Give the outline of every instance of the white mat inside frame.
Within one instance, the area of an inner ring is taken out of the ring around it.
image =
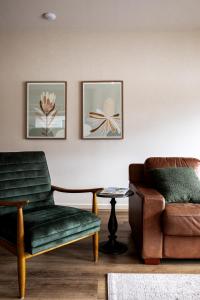
[[[130,274],[124,273],[108,273],[108,300],[200,300],[200,275],[196,274],[139,274],[135,273]]]

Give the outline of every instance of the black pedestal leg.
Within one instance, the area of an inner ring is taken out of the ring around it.
[[[125,252],[126,250],[127,252],[127,246],[124,244],[116,240],[117,238],[116,231],[117,233],[118,224],[115,211],[115,205],[116,203],[115,198],[112,198],[110,202],[111,204],[111,211],[109,220],[108,224],[108,228],[110,235],[108,236],[109,240],[104,242],[100,243],[100,251],[105,253],[112,254],[120,254]]]
[[[117,232],[118,224],[115,212],[115,205],[116,203],[115,198],[112,198],[110,202],[111,206],[111,211],[109,220],[108,224],[108,228],[110,235],[108,236],[110,243],[114,245],[117,237],[115,234]]]

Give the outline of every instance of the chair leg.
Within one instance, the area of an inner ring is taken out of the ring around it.
[[[19,293],[19,297],[20,299],[24,299],[25,295],[26,278],[26,261],[25,256],[20,256],[19,254],[18,259],[18,277]]]
[[[18,209],[18,213],[17,232],[17,255],[18,273],[18,277],[19,293],[19,297],[24,300],[25,294],[26,274],[26,261],[24,247],[24,230],[23,211],[21,207]]]
[[[93,251],[94,259],[95,263],[98,262],[98,255],[99,241],[99,234],[97,231],[93,236]]]

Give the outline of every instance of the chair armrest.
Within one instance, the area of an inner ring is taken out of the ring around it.
[[[51,187],[52,191],[56,191],[66,193],[87,193],[92,192],[90,193],[95,193],[103,189],[104,188],[97,188],[81,189],[68,189],[60,187],[59,187],[52,185]]]
[[[6,201],[2,200],[4,201],[0,201],[0,206],[15,207],[19,208],[23,208],[25,206],[29,203],[29,200],[12,201]]]
[[[51,187],[52,191],[56,191],[66,193],[91,193],[89,192],[93,193],[92,206],[92,212],[97,215],[98,213],[97,199],[96,194],[97,192],[102,190],[104,188],[97,188],[81,189],[68,189],[55,186],[52,185]]]
[[[132,218],[133,227],[136,227],[137,235],[140,235],[142,251],[142,256],[144,259],[151,258],[162,258],[163,237],[161,225],[161,217],[162,213],[165,208],[165,199],[158,191],[143,184],[131,184],[130,187],[134,192],[134,195],[130,199],[130,207],[131,211],[130,218]],[[136,222],[139,224],[133,224]]]

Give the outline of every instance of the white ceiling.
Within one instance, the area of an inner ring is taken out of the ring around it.
[[[67,31],[123,31],[148,30],[152,31],[157,30],[161,31],[166,30],[200,30],[200,0],[97,0],[9,0],[0,0],[0,30],[25,30],[47,28],[51,27],[56,28],[61,28]],[[57,15],[57,21],[50,23],[41,18],[41,14],[48,11],[54,11]]]

